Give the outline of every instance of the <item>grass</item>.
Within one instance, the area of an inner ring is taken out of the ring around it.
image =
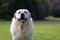
[[[60,25],[58,24],[35,24],[34,27],[34,35],[33,39],[36,40],[60,40]],[[11,36],[9,31],[10,29],[10,22],[0,21],[0,40],[11,40]]]
[[[45,20],[54,21],[60,21],[60,18],[54,17],[46,17]]]
[[[11,40],[11,36],[9,30],[10,26],[10,22],[1,21],[0,24],[0,40]]]
[[[60,25],[56,24],[46,24],[42,25],[44,24],[37,25],[36,23],[35,27],[34,38],[34,40],[60,40]]]

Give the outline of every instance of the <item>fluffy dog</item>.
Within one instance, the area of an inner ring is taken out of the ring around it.
[[[34,24],[33,26],[33,20],[32,20],[30,12],[26,9],[20,9],[16,11],[13,18],[12,19],[10,31],[12,36],[12,40],[32,40],[33,34],[34,29],[33,28]]]

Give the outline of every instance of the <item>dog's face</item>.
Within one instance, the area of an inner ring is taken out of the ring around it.
[[[30,17],[31,16],[30,12],[26,9],[21,9],[17,10],[14,16],[17,20],[23,23],[27,21]]]

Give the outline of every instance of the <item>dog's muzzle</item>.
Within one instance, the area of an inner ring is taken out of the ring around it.
[[[23,12],[21,15],[21,20],[24,20],[25,18],[25,16]]]
[[[26,20],[25,15],[23,12],[21,15],[21,18],[19,19],[18,20],[23,23],[26,22],[27,18]]]

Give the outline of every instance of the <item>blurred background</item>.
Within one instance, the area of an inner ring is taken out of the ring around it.
[[[31,13],[32,17],[34,21],[34,33],[33,40],[60,40],[60,0],[0,0],[0,40],[11,40],[12,38],[10,32],[10,30],[11,20],[14,15],[15,11],[19,9],[28,9]]]
[[[12,20],[11,19],[13,16],[16,10],[20,9],[24,9],[22,8],[27,9],[31,12],[32,15],[32,18],[35,20],[46,20],[50,19],[51,21],[51,18],[55,18],[55,17],[59,19],[60,21],[59,16],[60,18],[60,0],[0,0],[0,19],[8,20]]]

